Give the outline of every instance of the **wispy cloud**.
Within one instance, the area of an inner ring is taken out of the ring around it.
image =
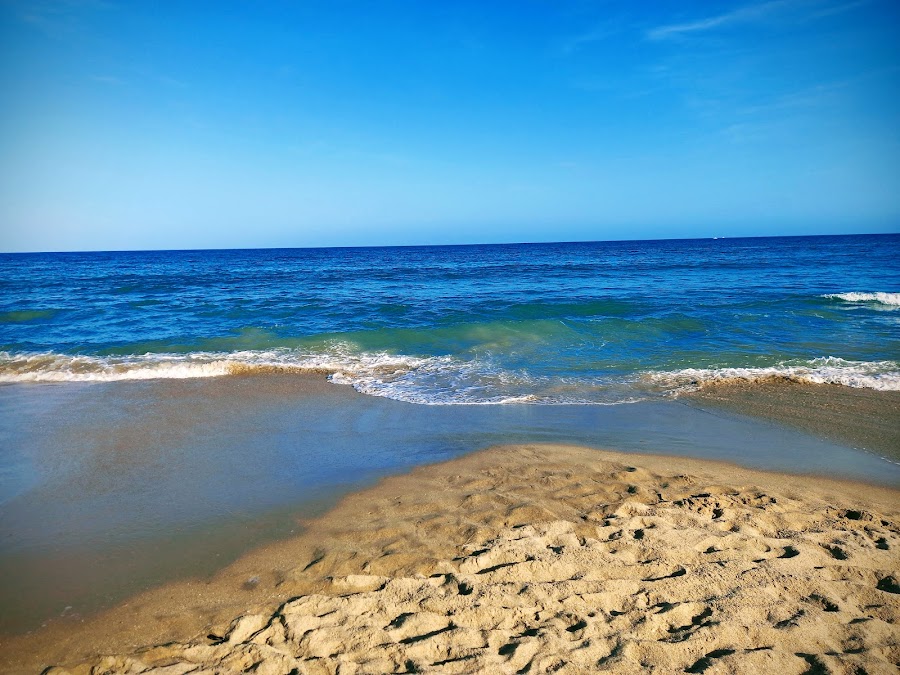
[[[688,22],[663,25],[647,31],[647,37],[652,40],[659,40],[679,37],[687,34],[705,31],[730,25],[763,20],[796,4],[793,0],[772,0],[759,4],[743,6],[728,12]]]
[[[839,97],[841,91],[853,84],[853,80],[826,83],[782,95],[767,102],[742,107],[736,111],[743,115],[750,115],[763,114],[795,109],[810,108],[817,108],[823,105],[833,104]]]
[[[857,8],[858,7],[869,4],[871,0],[854,0],[852,1],[825,7],[813,13],[812,18],[822,18],[846,12]]]
[[[763,102],[741,107],[736,110],[738,114],[748,116],[801,109],[811,109],[840,104],[845,98],[852,95],[852,90],[870,81],[893,76],[900,72],[900,67],[890,67],[871,70],[860,73],[854,77],[839,80],[820,83],[806,88],[784,94]]]
[[[646,37],[651,40],[675,39],[719,28],[743,24],[772,22],[788,18],[793,21],[815,20],[846,12],[866,4],[871,0],[853,0],[842,2],[828,2],[824,0],[769,0],[765,2],[741,6],[731,11],[686,22],[661,25],[646,31]]]
[[[752,145],[769,142],[775,136],[784,135],[783,125],[767,122],[742,122],[729,125],[719,131],[719,135],[729,143],[737,145]]]
[[[566,38],[560,46],[559,51],[564,55],[569,55],[592,43],[601,41],[609,37],[618,32],[619,28],[607,22],[606,24],[598,26],[589,31]]]
[[[145,87],[149,85],[160,85],[167,89],[188,89],[191,85],[184,81],[168,75],[141,68],[128,68],[121,70],[119,76],[106,73],[97,73],[90,75],[89,79],[95,82],[111,86],[130,86]]]
[[[125,81],[121,78],[115,76],[107,75],[92,75],[90,79],[96,82],[108,85],[119,86],[125,84]]]
[[[90,11],[113,9],[115,5],[105,0],[23,0],[9,4],[19,20],[30,25],[51,37],[55,37],[71,32],[77,28],[82,13]]]
[[[167,75],[156,74],[149,77],[161,84],[178,89],[185,89],[189,87],[188,83],[184,81]]]

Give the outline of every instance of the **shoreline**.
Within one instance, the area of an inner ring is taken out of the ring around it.
[[[0,634],[11,636],[64,617],[69,622],[91,617],[141,592],[175,580],[212,576],[248,550],[293,534],[296,519],[319,515],[344,495],[372,484],[380,478],[501,444],[551,443],[615,449],[628,453],[664,452],[668,455],[733,462],[756,469],[853,479],[893,487],[900,486],[900,464],[753,417],[719,413],[680,401],[642,402],[617,406],[566,405],[419,406],[361,393],[314,376],[270,374],[218,378],[76,385],[12,385],[0,388],[0,409],[7,411],[5,429],[12,451],[0,518],[5,536],[0,549],[0,570],[7,582],[0,590]]]
[[[876,454],[896,463],[900,461],[900,391],[886,391],[827,384],[808,384],[785,379],[774,378],[770,381],[758,382],[729,381],[720,383],[706,383],[697,390],[678,397],[690,405],[702,408],[706,406],[767,420]]]
[[[709,460],[603,451],[571,446],[526,444],[491,448],[394,476],[346,497],[326,514],[306,523],[301,535],[254,550],[207,580],[178,581],[142,594],[79,625],[54,624],[32,634],[3,640],[5,671],[26,672],[58,663],[100,663],[99,654],[134,654],[150,645],[177,644],[141,652],[144,664],[196,663],[215,668],[258,657],[271,666],[281,663],[271,650],[277,641],[293,655],[304,651],[309,658],[343,643],[343,659],[362,663],[363,672],[404,667],[407,658],[426,671],[442,661],[441,671],[472,670],[475,663],[505,671],[532,653],[519,667],[554,654],[576,668],[582,657],[627,670],[646,658],[685,669],[716,652],[723,659],[801,671],[814,664],[795,655],[822,645],[810,658],[866,665],[868,673],[900,655],[889,625],[900,617],[900,596],[894,590],[900,551],[900,491],[850,481],[758,471]],[[325,606],[356,627],[339,640],[340,625],[309,624],[315,640],[270,634],[275,615],[308,622]],[[408,611],[402,594],[414,592],[435,611]],[[853,645],[836,657],[824,653],[825,638]],[[532,627],[519,603],[520,592],[542,618]],[[387,639],[393,646],[376,665],[370,653]],[[396,612],[379,626],[352,623],[379,616]],[[113,669],[137,664],[119,657],[101,664]],[[765,602],[749,593],[782,588]],[[384,628],[403,613],[411,614],[394,629]],[[761,644],[777,637],[783,645]],[[379,640],[365,643],[366,631]]]

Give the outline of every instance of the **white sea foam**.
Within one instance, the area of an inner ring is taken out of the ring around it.
[[[391,375],[418,367],[428,359],[384,354],[356,354],[337,345],[333,351],[326,353],[305,353],[287,349],[229,352],[195,352],[187,354],[153,354],[118,356],[65,355],[51,352],[12,354],[0,351],[0,382],[105,382],[130,380],[204,378],[258,372],[302,372],[351,375],[355,373]]]
[[[465,361],[450,356],[420,357],[355,351],[346,344],[334,343],[327,352],[304,352],[297,350],[283,349],[230,352],[195,352],[187,354],[153,354],[118,356],[65,355],[51,352],[15,354],[0,351],[0,383],[47,382],[107,382],[135,380],[201,378],[260,373],[301,373],[326,375],[331,382],[351,386],[361,393],[421,404],[497,404],[536,402],[535,385],[527,376],[520,376],[495,368],[487,361]]]
[[[0,383],[49,382],[108,382],[134,380],[200,378],[259,373],[313,373],[326,375],[331,382],[351,386],[361,393],[424,405],[479,405],[525,403],[558,404],[564,403],[615,404],[642,399],[627,385],[612,383],[600,387],[596,382],[567,381],[563,378],[536,377],[523,372],[506,371],[487,358],[466,360],[448,356],[420,357],[356,351],[347,344],[333,343],[326,353],[283,349],[230,352],[197,352],[186,354],[153,354],[118,356],[65,355],[51,352],[13,354],[0,351]]]
[[[772,367],[698,369],[690,368],[673,371],[657,371],[646,374],[648,381],[664,387],[687,388],[696,388],[708,383],[718,383],[736,380],[755,382],[780,379],[813,384],[831,384],[888,391],[900,391],[900,363],[894,361],[864,362],[850,361],[834,357],[823,357],[803,363],[783,363]]]
[[[358,369],[354,371],[343,370],[332,373],[328,378],[335,383],[349,385],[361,393],[425,405],[449,405],[498,404],[546,402],[533,392],[540,387],[537,380],[524,374],[516,374],[497,368],[488,360],[465,361],[449,356],[418,359],[415,365],[407,370],[391,372]]]
[[[733,368],[687,369],[627,375],[566,378],[533,375],[523,371],[507,371],[488,358],[465,360],[450,356],[419,357],[354,351],[348,344],[334,343],[326,352],[305,352],[291,349],[112,356],[67,355],[49,352],[21,354],[0,353],[0,383],[33,382],[106,382],[132,380],[204,378],[257,373],[315,373],[325,375],[335,384],[348,385],[365,394],[425,405],[482,404],[616,404],[636,401],[727,380],[762,381],[775,378],[885,390],[900,390],[900,362],[854,362],[832,357],[759,368]]]
[[[900,306],[900,293],[884,292],[848,292],[846,293],[837,293],[827,294],[821,297],[837,299],[849,302],[872,302],[894,307]]]

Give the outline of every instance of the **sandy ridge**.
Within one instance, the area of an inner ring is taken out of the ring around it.
[[[214,616],[191,638],[111,656],[95,657],[69,668],[69,672],[196,673],[204,672],[311,673],[441,673],[652,672],[894,673],[900,658],[900,617],[898,493],[856,484],[754,472],[716,463],[551,446],[512,446],[493,449],[397,477],[350,497],[296,539],[242,561],[211,583],[234,596],[242,587],[271,587],[289,600],[245,611],[228,623]],[[166,598],[151,593],[131,604],[135,617],[154,611],[159,621],[166,621]]]

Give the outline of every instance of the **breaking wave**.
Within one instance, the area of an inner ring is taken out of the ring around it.
[[[894,307],[900,306],[900,293],[882,292],[849,292],[841,293],[827,294],[821,297],[842,300],[848,302],[872,302]]]
[[[645,375],[650,381],[665,387],[686,388],[699,388],[709,384],[718,384],[739,381],[754,383],[777,381],[789,381],[812,384],[828,384],[888,391],[900,391],[900,363],[895,361],[861,362],[850,361],[834,357],[823,357],[800,364],[786,363],[774,366],[749,368],[733,367],[706,369],[687,368],[675,371],[652,372]]]
[[[422,365],[428,359],[382,354],[357,354],[339,348],[330,353],[303,353],[293,350],[284,349],[225,352],[193,352],[186,354],[162,353],[148,353],[143,355],[109,356],[69,355],[52,352],[12,354],[8,352],[0,352],[0,382],[106,382],[126,380],[165,379],[182,379],[269,372],[300,372],[332,374],[367,372],[373,374],[380,373],[388,375],[408,371]]]
[[[529,391],[534,389],[532,378],[503,371],[486,362],[464,361],[449,356],[419,357],[381,353],[359,353],[344,345],[336,344],[327,352],[305,352],[289,349],[257,350],[230,352],[195,352],[187,354],[156,353],[122,356],[67,355],[51,352],[14,354],[0,351],[0,383],[46,382],[109,382],[135,380],[200,378],[269,373],[325,374],[333,383],[350,385],[362,393],[422,404],[452,404],[533,402],[537,398]]]
[[[756,382],[783,380],[885,390],[900,390],[900,363],[894,361],[856,362],[831,357],[765,367],[688,368],[670,371],[661,370],[639,373],[596,373],[579,377],[539,376],[528,372],[505,369],[487,357],[467,360],[452,356],[421,357],[356,351],[348,344],[334,344],[325,352],[307,352],[286,348],[229,352],[155,353],[125,356],[69,355],[51,352],[35,353],[0,352],[0,383],[49,382],[108,382],[134,380],[203,378],[270,373],[321,374],[336,384],[349,385],[360,393],[425,405],[530,403],[535,404],[616,404],[675,395],[713,383],[735,381]]]

